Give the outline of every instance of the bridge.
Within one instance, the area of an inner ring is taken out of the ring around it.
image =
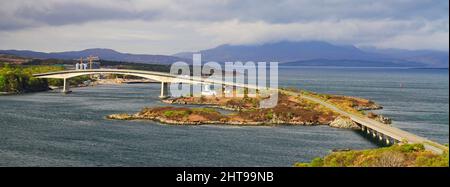
[[[71,78],[85,75],[102,74],[111,74],[130,75],[144,78],[154,80],[161,83],[161,98],[167,97],[168,91],[169,83],[181,83],[198,84],[202,83],[213,84],[219,84],[228,86],[245,87],[245,88],[258,89],[258,87],[253,85],[249,85],[237,83],[222,81],[224,80],[205,79],[200,77],[190,76],[180,76],[168,73],[152,71],[131,70],[123,69],[89,69],[85,70],[73,70],[52,72],[37,74],[32,75],[37,78],[46,78],[63,79],[63,88],[62,92],[69,92],[70,88],[68,82],[67,84],[67,79]]]
[[[409,143],[422,143],[426,149],[439,154],[443,153],[443,151],[448,151],[448,147],[442,145],[427,139],[388,125],[382,123],[364,116],[351,113],[341,109],[334,105],[321,99],[314,97],[289,91],[274,89],[270,89],[273,91],[279,91],[286,94],[299,96],[303,98],[322,105],[343,116],[347,116],[355,122],[361,127],[361,130],[379,140],[384,141],[388,144],[400,143],[405,141]],[[205,83],[210,84],[218,84],[230,86],[242,87],[252,89],[259,89],[257,86],[224,81],[222,80],[218,80],[204,79],[200,77],[186,76],[186,77],[160,72],[135,70],[113,69],[92,69],[88,70],[73,70],[53,72],[32,75],[38,78],[47,78],[64,79],[63,92],[67,92],[69,90],[69,86],[67,82],[67,79],[79,76],[97,74],[116,74],[136,76],[161,82],[161,98],[167,97],[168,91],[168,84],[170,83],[177,82],[193,84]]]
[[[380,141],[384,141],[388,144],[399,143],[403,142],[414,143],[419,143],[423,144],[426,149],[439,154],[443,153],[444,149],[448,151],[448,147],[416,135],[402,130],[389,125],[384,124],[380,122],[362,115],[351,113],[341,109],[334,105],[318,98],[313,97],[302,94],[300,97],[320,104],[342,115],[350,118],[360,126],[362,131],[375,138],[379,139]]]

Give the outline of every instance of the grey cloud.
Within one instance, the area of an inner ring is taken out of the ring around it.
[[[448,16],[448,10],[449,2],[446,0],[404,0],[400,1],[386,0],[372,1],[374,0],[344,0],[336,1],[332,0],[328,1],[318,0],[284,0],[280,1],[274,0],[265,1],[253,0],[241,1],[243,0],[231,0],[224,3],[209,4],[205,5],[200,1],[194,0],[187,4],[177,0],[173,6],[178,6],[179,12],[163,11],[162,14],[166,13],[174,19],[217,20],[238,19],[242,21],[263,21],[273,23],[289,23],[303,21],[311,21],[327,19],[411,19],[419,18],[426,19],[441,19]]]
[[[157,51],[176,52],[180,50],[201,49],[225,43],[244,44],[267,42],[282,40],[322,40],[345,44],[418,49],[426,48],[448,50],[449,19],[448,14],[448,0],[329,0],[264,0],[159,0],[98,0],[94,1],[86,0],[26,0],[4,1],[0,0],[0,47],[9,48],[43,48],[57,50],[62,46],[69,48],[85,48],[99,45],[106,47],[137,51]],[[59,45],[45,44],[47,40],[60,41]]]
[[[139,9],[146,3],[122,0],[120,1],[102,1],[96,4],[85,1],[49,1],[46,6],[40,6],[37,0],[35,4],[17,2],[16,8],[10,15],[3,15],[4,19],[0,19],[0,29],[16,29],[39,25],[57,25],[74,24],[102,20],[148,20],[157,19],[161,20],[218,21],[236,19],[242,21],[262,21],[272,23],[281,23],[304,22],[331,19],[413,19],[420,18],[430,20],[448,18],[448,12],[449,0],[408,0],[396,1],[386,0],[382,1],[362,0],[325,1],[317,0],[302,0],[265,1],[251,0],[243,1],[239,0],[219,1],[204,1],[196,0],[186,1],[174,0],[155,10],[150,7]],[[111,6],[120,2],[124,6]]]
[[[7,17],[2,17],[0,14],[0,31],[6,31],[22,29],[27,27],[31,27],[34,25],[31,23],[25,23],[20,20],[15,19],[15,20],[10,19],[12,18],[4,19]]]
[[[132,10],[107,7],[101,6],[101,4],[97,5],[79,3],[75,2],[69,2],[65,3],[57,3],[53,4],[50,8],[42,9],[36,9],[31,6],[27,6],[21,7],[16,11],[14,16],[19,18],[33,21],[50,25],[59,25],[74,24],[88,22],[92,21],[111,20],[119,20],[142,19],[148,19],[154,16],[153,15],[152,12],[146,12],[142,13],[136,12]]]

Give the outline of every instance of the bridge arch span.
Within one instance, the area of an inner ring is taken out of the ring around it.
[[[187,79],[180,78],[174,75],[167,73],[148,71],[132,70],[110,69],[93,69],[89,70],[75,70],[52,72],[32,75],[37,78],[45,78],[64,79],[63,92],[69,92],[69,86],[67,83],[67,79],[71,78],[85,75],[104,74],[132,75],[133,76],[140,77],[161,82],[161,97],[166,97],[168,92],[168,83],[175,82],[198,83],[186,78]]]

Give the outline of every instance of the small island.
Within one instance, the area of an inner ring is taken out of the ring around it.
[[[248,126],[267,125],[301,125],[305,126],[322,125],[327,125],[338,128],[359,129],[360,127],[354,122],[345,116],[341,116],[333,111],[319,104],[305,99],[300,96],[302,94],[314,95],[337,105],[350,111],[369,116],[375,119],[383,119],[386,124],[391,123],[389,119],[383,116],[372,113],[365,114],[364,110],[372,110],[381,109],[382,107],[370,100],[354,97],[314,93],[301,90],[297,90],[289,89],[289,91],[298,93],[298,95],[290,95],[280,91],[278,95],[278,104],[273,108],[259,108],[260,100],[266,98],[258,97],[242,97],[244,98],[228,97],[205,96],[197,97],[186,97],[170,98],[162,100],[165,103],[179,105],[197,105],[202,106],[193,108],[187,107],[163,106],[155,107],[147,107],[135,114],[112,114],[107,116],[108,119],[127,120],[150,120],[162,123],[176,125],[194,125],[211,124],[234,125]],[[223,112],[224,110],[230,112]]]

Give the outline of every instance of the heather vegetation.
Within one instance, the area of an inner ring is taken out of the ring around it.
[[[308,163],[296,163],[295,166],[302,167],[449,167],[449,154],[447,150],[442,154],[436,154],[430,151],[427,151],[422,144],[403,144],[401,145],[396,145],[375,149],[334,152],[322,158],[316,158]]]

